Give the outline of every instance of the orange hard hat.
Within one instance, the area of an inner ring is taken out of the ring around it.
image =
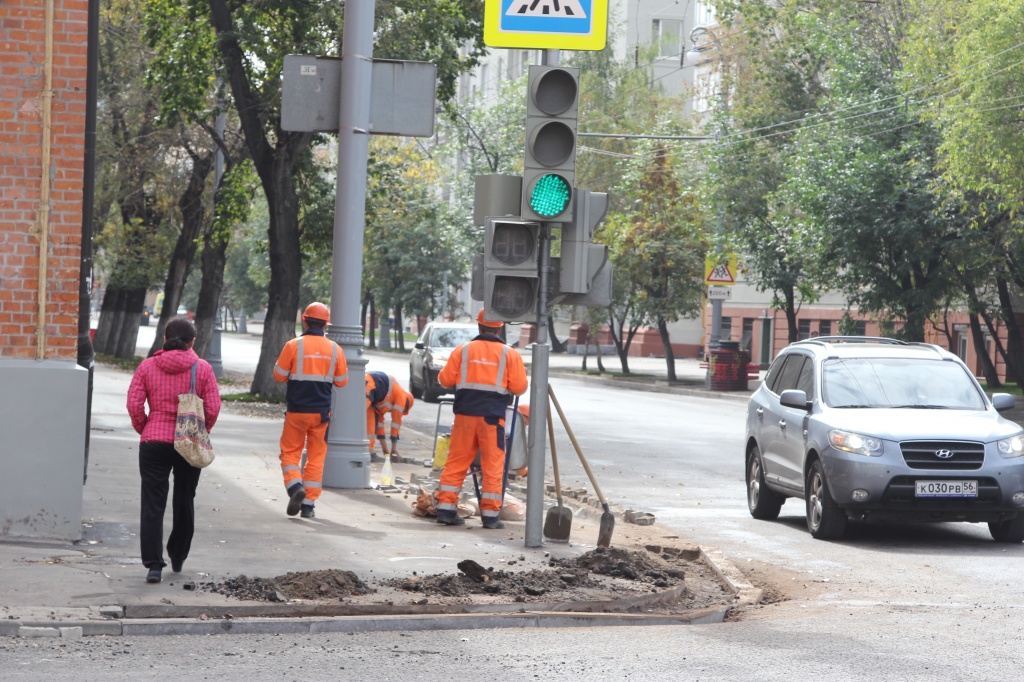
[[[324,303],[318,302],[313,302],[308,305],[304,311],[302,317],[303,320],[310,319],[321,320],[327,323],[330,321],[330,313],[328,308]]]
[[[481,308],[477,316],[477,321],[479,325],[491,328],[499,329],[505,324],[501,321],[491,321],[485,319],[485,310]]]

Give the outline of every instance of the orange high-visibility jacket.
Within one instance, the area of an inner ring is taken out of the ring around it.
[[[376,426],[375,431],[376,438],[385,438],[384,420],[387,415],[391,414],[390,438],[394,441],[398,440],[403,417],[408,414],[415,401],[412,395],[404,389],[393,375],[388,375],[388,391],[384,397],[371,405],[375,413]],[[377,383],[371,372],[366,374],[367,389],[367,397],[372,394],[371,385],[377,389]]]
[[[322,329],[310,328],[301,336],[287,342],[280,355],[274,368],[274,377],[279,382],[288,381],[286,395],[288,412],[327,414],[330,412],[333,386],[343,387],[348,381],[348,367],[343,350],[333,341],[325,337]]]
[[[497,336],[490,334],[480,334],[469,342],[456,347],[438,377],[438,381],[442,386],[455,388],[454,413],[458,414],[504,418],[506,408],[512,395],[522,395],[528,387],[528,381],[522,358],[516,350],[508,346]]]

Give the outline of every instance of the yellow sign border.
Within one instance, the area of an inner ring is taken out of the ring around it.
[[[738,257],[734,254],[730,254],[716,258],[710,256],[705,258],[705,271],[704,280],[706,285],[727,287],[734,286],[738,277]],[[726,264],[733,278],[733,282],[710,281],[709,277],[718,265]]]
[[[560,49],[586,51],[601,51],[607,46],[608,14],[608,0],[594,0],[592,7],[592,32],[588,34],[560,34],[541,32],[501,31],[500,26],[502,0],[485,0],[484,31],[484,43],[490,47],[537,49]]]

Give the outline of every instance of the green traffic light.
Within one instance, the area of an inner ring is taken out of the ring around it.
[[[567,181],[561,176],[556,174],[547,174],[538,178],[533,185],[530,197],[530,207],[538,215],[544,217],[554,217],[564,212],[571,199],[571,188]]]

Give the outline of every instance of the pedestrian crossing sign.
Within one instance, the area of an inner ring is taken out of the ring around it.
[[[484,43],[491,47],[582,50],[603,50],[607,41],[608,0],[485,0]]]
[[[730,254],[723,256],[708,255],[705,261],[705,284],[719,286],[731,286],[735,284],[737,271],[738,259],[735,254]]]

